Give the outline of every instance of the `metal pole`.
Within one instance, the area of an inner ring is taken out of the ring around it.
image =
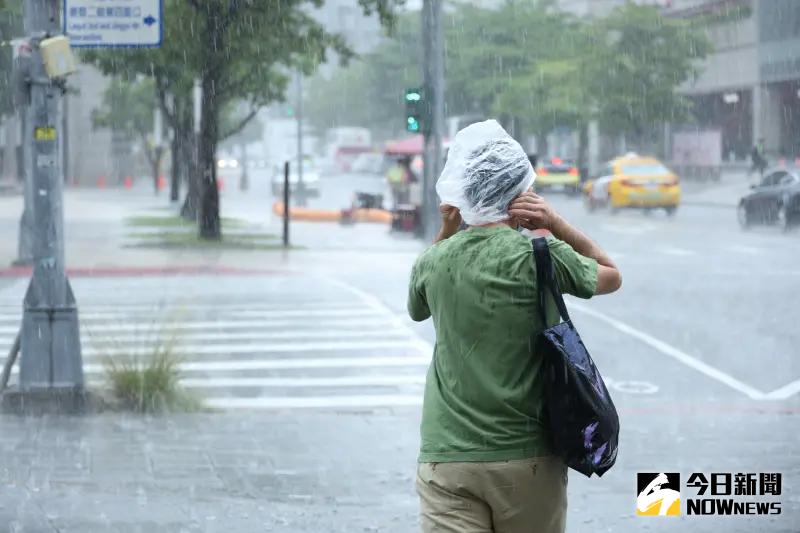
[[[284,176],[283,199],[283,247],[289,247],[289,224],[290,218],[289,214],[290,206],[290,179],[289,181],[290,164],[287,160],[284,165]]]
[[[47,77],[39,48],[42,39],[59,33],[59,0],[26,0],[24,7],[25,28],[32,46],[31,68],[28,74],[29,100],[25,142],[27,150],[26,164],[33,181],[34,247],[34,272],[24,300],[24,311],[22,325],[19,388],[20,405],[41,402],[54,405],[60,410],[80,409],[83,404],[83,375],[77,306],[65,270],[63,235],[63,169],[58,148],[64,137],[59,120],[59,106],[62,100],[62,90]]]
[[[299,206],[306,206],[306,198],[303,179],[303,166],[302,162],[303,156],[303,133],[302,128],[303,112],[302,99],[303,101],[302,88],[302,72],[298,69],[297,78],[297,102],[296,106],[297,110],[296,116],[297,128],[297,165],[298,181],[297,202]]]
[[[444,50],[442,20],[442,0],[424,0],[422,14],[422,22],[424,45],[423,69],[425,90],[425,98],[429,101],[430,111],[425,118],[430,121],[429,127],[425,127],[423,190],[423,211],[422,215],[424,239],[429,242],[433,240],[439,228],[439,202],[435,186],[443,164],[442,139],[444,120]]]

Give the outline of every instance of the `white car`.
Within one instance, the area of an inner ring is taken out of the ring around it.
[[[303,162],[302,183],[305,194],[310,197],[315,197],[319,196],[320,188],[320,179],[318,169],[311,158],[305,158]],[[279,166],[274,169],[272,180],[272,192],[274,196],[282,197],[284,186],[284,171],[283,166]],[[289,176],[290,194],[296,194],[300,187],[299,173],[297,171],[297,165],[290,162],[290,172]]]

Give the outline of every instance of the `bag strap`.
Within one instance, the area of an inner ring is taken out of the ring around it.
[[[546,307],[545,303],[546,295],[548,289],[557,306],[560,318],[565,321],[569,321],[570,319],[562,294],[559,288],[546,238],[542,237],[537,237],[532,240],[532,245],[535,264],[536,268],[539,309],[542,317],[546,322]]]

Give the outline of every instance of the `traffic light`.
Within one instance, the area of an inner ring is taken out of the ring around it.
[[[406,90],[405,95],[406,117],[406,130],[413,133],[419,133],[422,128],[423,108],[424,110],[423,91],[419,88],[411,88]]]

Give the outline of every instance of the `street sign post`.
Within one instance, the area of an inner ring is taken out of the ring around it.
[[[112,3],[107,0],[63,0],[63,31],[70,39],[71,47],[160,47],[163,36],[163,0],[117,0]]]

